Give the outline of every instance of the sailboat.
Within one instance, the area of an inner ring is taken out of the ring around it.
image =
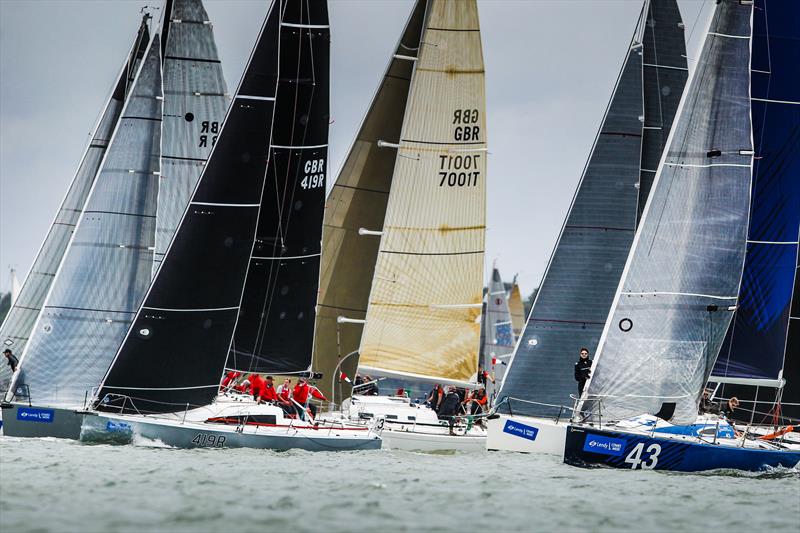
[[[485,231],[486,147],[484,72],[477,4],[474,0],[417,0],[378,90],[329,197],[325,214],[319,308],[314,356],[328,360],[326,392],[338,401],[350,394],[350,378],[357,372],[401,380],[475,387],[477,377]],[[422,449],[483,448],[483,436],[453,437],[431,409],[411,403],[406,396],[366,396],[358,391],[343,402],[342,411],[328,416],[353,423],[383,421],[383,446]]]
[[[792,321],[796,322],[797,312],[792,313],[791,307],[800,305],[797,289],[798,235],[800,228],[800,131],[800,86],[797,82],[795,72],[800,60],[800,51],[795,43],[800,37],[800,26],[791,22],[800,19],[800,7],[794,4],[776,7],[774,2],[755,2],[753,16],[751,76],[753,139],[758,158],[754,161],[747,248],[737,308],[709,380],[721,402],[736,396],[742,405],[733,415],[741,429],[765,435],[785,431],[788,425],[800,425],[800,375],[796,370],[800,364],[797,346],[792,352],[789,341]],[[787,433],[785,439],[800,442],[800,435]]]
[[[513,334],[512,317],[505,287],[495,263],[493,269],[486,296],[486,304],[481,331],[481,344],[482,368],[490,373],[491,378],[487,384],[487,392],[491,397],[494,392],[494,382],[504,377],[507,360],[513,352],[515,344],[515,339]]]
[[[327,4],[324,0],[277,0],[272,3],[210,157],[160,267],[93,402],[95,410],[85,415],[81,437],[85,441],[118,441],[155,440],[174,447],[247,447],[276,449],[339,450],[380,448],[380,438],[365,428],[350,428],[286,417],[278,405],[216,400],[225,368],[259,371],[297,363],[311,341],[316,290],[319,239],[324,201],[329,115],[329,30]],[[284,358],[273,357],[278,348]]]
[[[159,27],[151,37],[146,14],[135,42],[79,170],[22,292],[19,320],[10,323],[10,337],[25,342],[19,366],[5,400],[13,402],[3,407],[6,435],[79,438],[82,415],[76,411],[84,408],[107,370],[150,283],[159,248],[157,235],[172,231],[171,218],[184,210],[189,197],[181,192],[195,184],[215,139],[209,134],[218,128],[227,106],[226,89],[210,23],[200,0],[167,0]]]
[[[800,450],[791,450],[778,440],[757,439],[745,434],[737,435],[723,416],[697,414],[701,396],[737,307],[746,253],[754,161],[763,155],[753,136],[754,103],[764,99],[752,91],[751,69],[754,4],[726,0],[716,3],[706,29],[703,47],[681,103],[612,306],[592,368],[592,373],[575,416],[576,422],[568,427],[564,461],[576,465],[602,465],[619,468],[688,471],[719,469],[761,470],[770,467],[792,467],[800,462]],[[779,3],[761,2],[770,20],[791,20]]]
[[[488,422],[487,449],[561,455],[577,388],[572,369],[582,347],[593,353],[597,345],[640,218],[688,75],[684,39],[684,26],[675,0],[645,0],[612,95],[557,242],[550,259],[525,327],[510,362],[496,402],[497,416]]]

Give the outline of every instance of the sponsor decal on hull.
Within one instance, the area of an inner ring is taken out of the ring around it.
[[[50,409],[27,408],[19,407],[17,411],[16,420],[27,422],[50,423],[54,422],[54,410]]]
[[[503,432],[532,441],[535,441],[539,431],[538,428],[524,424],[511,420],[506,420],[503,428]]]
[[[603,436],[589,433],[586,436],[583,448],[584,451],[605,455],[616,456],[621,456],[624,452],[626,444],[626,440],[622,439]]]

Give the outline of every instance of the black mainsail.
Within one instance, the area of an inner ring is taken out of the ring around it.
[[[310,121],[305,111],[314,93],[312,68],[326,66],[329,40],[326,2],[320,1],[276,0],[271,6],[235,96],[206,167],[161,266],[127,336],[105,378],[97,398],[101,409],[115,402],[115,394],[129,397],[124,410],[144,412],[171,412],[188,405],[208,405],[216,395],[241,306],[250,304],[243,294],[254,258],[274,242],[258,242],[261,237],[270,236],[268,221],[287,220],[272,188],[285,189],[296,189],[296,197],[306,199],[302,192],[316,173],[305,173],[305,167],[317,152],[292,148],[290,143],[311,141],[327,144],[327,138],[295,133],[305,130]],[[297,240],[287,241],[285,256],[296,252]],[[291,208],[301,213],[304,206],[291,202]],[[304,63],[313,59],[313,67]]]

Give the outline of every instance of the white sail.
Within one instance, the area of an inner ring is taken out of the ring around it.
[[[225,95],[226,87],[211,25],[201,0],[168,0],[165,6],[162,35],[164,108],[162,128],[161,166],[156,225],[156,244],[153,273],[158,269],[217,137],[229,100]]]
[[[61,407],[81,406],[93,387],[98,385],[121,342],[149,284],[153,256],[162,106],[160,53],[160,39],[157,33],[151,41],[137,74],[72,238],[20,362],[22,372],[15,375],[11,390],[24,383],[37,404]]]
[[[700,393],[708,378],[736,306],[743,265],[749,213],[753,151],[750,111],[750,47],[752,7],[738,2],[717,3],[698,63],[682,100],[639,227],[610,313],[604,329],[585,396],[587,412],[603,419],[619,419],[643,413],[656,414],[677,424],[693,423],[696,418]]]
[[[486,181],[486,133],[484,71],[477,4],[474,0],[430,0],[399,145],[380,144],[385,149],[398,151],[360,351],[361,371],[450,382],[472,382],[476,377],[479,345],[485,227]]]
[[[16,269],[10,269],[11,283],[11,287],[10,304],[12,307],[15,303],[20,293],[21,289],[21,285],[16,273]]]

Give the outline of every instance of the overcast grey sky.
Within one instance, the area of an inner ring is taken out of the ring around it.
[[[636,0],[479,0],[486,73],[489,157],[488,178],[488,219],[486,269],[496,258],[504,279],[518,273],[524,295],[539,284],[624,58],[643,1]],[[9,290],[9,266],[17,269],[20,279],[28,271],[79,162],[90,133],[139,25],[141,6],[162,4],[159,0],[0,0],[0,291]],[[412,0],[329,0],[332,39],[330,161],[337,174],[411,8]],[[268,6],[268,0],[206,0],[230,92],[234,91]],[[679,0],[687,35],[696,27],[688,48],[691,65],[710,0]]]

